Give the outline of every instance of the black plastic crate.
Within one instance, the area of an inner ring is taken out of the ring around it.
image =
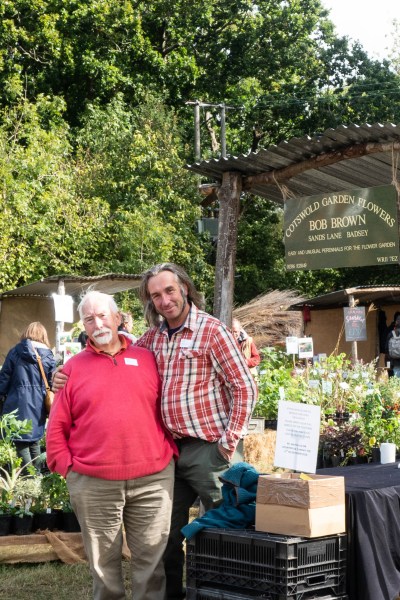
[[[186,600],[258,600],[256,599],[265,600],[265,596],[263,595],[250,596],[247,594],[232,592],[210,588],[203,588],[199,590],[186,588]],[[348,600],[348,596],[330,596],[320,596],[315,599],[317,600]]]
[[[214,593],[238,593],[251,598],[262,598],[266,600],[302,600],[327,596],[340,597],[346,594],[346,533],[312,539],[299,537],[275,535],[267,533],[243,530],[207,529],[200,532],[191,540],[187,542],[186,557],[186,587],[202,594],[202,588],[212,589]],[[203,596],[192,596],[197,599]]]

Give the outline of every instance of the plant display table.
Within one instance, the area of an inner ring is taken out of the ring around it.
[[[400,520],[399,516],[400,494],[400,470],[396,462],[384,465],[372,463],[358,465],[317,470],[317,474],[338,475],[345,477],[346,513],[348,540],[348,590],[349,600],[390,600],[397,597],[400,590]]]

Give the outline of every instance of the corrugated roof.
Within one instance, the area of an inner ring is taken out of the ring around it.
[[[349,305],[349,296],[353,296],[358,305],[367,305],[371,304],[382,305],[400,304],[400,287],[387,285],[379,286],[359,286],[352,288],[343,289],[322,295],[300,302],[291,305],[287,310],[302,310],[304,306],[316,309],[323,309],[340,307]]]
[[[325,154],[358,147],[362,144],[385,144],[400,143],[400,124],[347,125],[342,125],[335,129],[328,129],[320,135],[293,138],[257,152],[224,158],[207,160],[186,166],[192,171],[217,182],[221,182],[223,173],[227,171],[241,172],[246,183],[246,178],[264,173],[270,173],[276,170],[300,163]],[[301,197],[350,189],[371,187],[392,183],[393,176],[392,161],[392,148],[385,151],[340,161],[330,165],[310,169],[292,177],[283,183],[296,197]],[[254,183],[247,191],[276,202],[283,203],[282,193],[277,184]]]
[[[139,287],[141,276],[132,274],[104,274],[106,275],[86,277],[69,275],[61,275],[51,276],[15,289],[4,292],[0,294],[0,299],[8,297],[51,297],[53,293],[57,293],[60,280],[64,282],[65,294],[77,298],[90,288],[105,293],[111,294]]]

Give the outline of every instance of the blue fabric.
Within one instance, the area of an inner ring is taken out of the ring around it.
[[[193,521],[181,529],[182,534],[189,540],[200,531],[205,528],[216,528],[243,529],[255,524],[255,515],[256,497],[259,474],[254,467],[245,462],[240,462],[235,464],[226,471],[219,477],[222,482],[222,502],[219,507],[209,510],[202,516]]]
[[[0,371],[0,396],[6,396],[2,411],[3,415],[18,409],[17,418],[21,420],[28,419],[32,420],[32,431],[20,437],[21,441],[37,441],[43,437],[45,428],[46,416],[46,410],[44,405],[45,387],[39,368],[36,355],[31,340],[25,339],[10,350]],[[52,351],[48,348],[37,346],[36,348],[42,360],[44,370],[50,386],[52,370],[56,367]]]

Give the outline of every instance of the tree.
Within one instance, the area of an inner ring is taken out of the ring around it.
[[[179,138],[179,128],[173,110],[167,108],[158,100],[150,97],[141,107],[131,111],[120,96],[104,107],[90,105],[84,120],[84,125],[77,138],[77,153],[79,161],[84,166],[80,179],[80,191],[88,201],[93,197],[99,197],[109,203],[111,211],[110,229],[111,242],[104,256],[103,268],[110,271],[138,273],[158,262],[171,261],[180,263],[190,271],[199,285],[209,287],[214,272],[204,259],[204,242],[196,235],[195,222],[200,216],[199,201],[193,201],[196,196],[196,181],[183,167],[183,158]]]
[[[107,238],[106,226],[109,213],[108,205],[94,197],[89,205],[76,191],[74,181],[74,165],[70,159],[70,147],[68,141],[68,129],[61,118],[63,103],[58,101],[51,102],[40,96],[34,105],[25,100],[9,110],[2,111],[0,130],[0,179],[2,192],[0,200],[0,258],[2,265],[0,276],[0,289],[5,290],[51,274],[80,272],[81,274],[98,272],[99,243]]]

